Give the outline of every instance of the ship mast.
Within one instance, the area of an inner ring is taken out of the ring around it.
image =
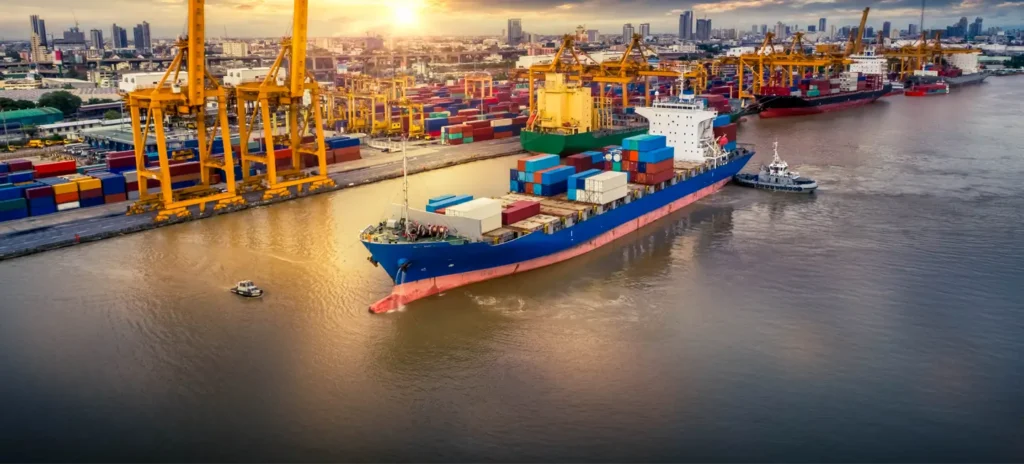
[[[408,201],[408,171],[406,145],[407,138],[403,135],[402,140],[403,166],[403,207],[404,231],[406,236],[408,237],[410,227],[408,209],[409,202]]]

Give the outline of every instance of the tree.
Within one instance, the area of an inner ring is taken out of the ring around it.
[[[25,100],[14,100],[7,98],[0,97],[0,111],[6,111],[26,109],[30,109],[36,107],[35,103]]]
[[[112,103],[116,101],[112,99],[100,98],[90,98],[84,103],[88,105],[107,103]]]
[[[111,110],[106,111],[104,114],[104,119],[106,120],[110,120],[121,119],[122,117],[121,113],[119,111],[111,109]]]
[[[20,54],[16,51],[12,50],[7,50],[6,52],[6,56],[12,59],[16,62],[20,62],[21,60]]]
[[[62,90],[44,94],[40,97],[38,107],[52,107],[61,110],[67,118],[76,113],[82,104],[81,98],[67,91]]]
[[[62,89],[64,89],[69,90],[75,88],[69,83],[65,83],[67,84],[62,85]]]

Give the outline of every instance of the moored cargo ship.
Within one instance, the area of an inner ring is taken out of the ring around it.
[[[468,196],[448,196],[433,199],[424,212],[404,205],[395,205],[389,219],[361,230],[360,239],[371,255],[371,262],[384,268],[395,284],[391,294],[369,307],[373,313],[395,310],[405,303],[468,284],[523,272],[563,261],[603,246],[721,189],[754,155],[752,147],[715,137],[717,113],[692,100],[656,103],[651,108],[637,108],[637,113],[649,119],[651,134],[624,139],[622,147],[605,147],[605,153],[578,156],[573,165],[560,166],[556,155],[541,155],[521,160],[509,181],[512,193],[496,200],[503,206],[501,226],[493,230],[496,212],[492,198],[471,206]]]
[[[809,115],[841,110],[865,105],[873,102],[892,91],[891,83],[883,83],[881,76],[875,75],[862,75],[856,72],[844,72],[839,78],[815,80],[805,79],[801,86],[794,89],[776,86],[765,88],[762,94],[756,95],[756,101],[761,109],[759,115],[763,118]],[[813,81],[817,84],[807,84]]]

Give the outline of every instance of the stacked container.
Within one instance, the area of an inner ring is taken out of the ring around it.
[[[108,172],[117,173],[137,169],[134,151],[123,151],[119,152],[107,153],[106,158],[106,166]]]
[[[626,172],[628,181],[639,184],[652,185],[669,180],[674,174],[674,148],[666,146],[666,137],[661,135],[643,135],[624,139],[621,154],[621,162],[613,162],[613,171]],[[728,116],[724,117],[728,120]]]
[[[575,174],[569,177],[567,183],[568,200],[575,201],[579,199],[580,192],[586,190],[586,185],[585,180],[588,178],[601,173],[602,171],[598,169],[591,169]]]
[[[54,162],[38,164],[34,166],[34,177],[38,179],[61,176],[60,175],[72,174],[77,172],[76,162],[73,160],[66,160]]]
[[[447,216],[474,219],[480,221],[481,227],[481,233],[485,233],[500,228],[502,224],[502,213],[501,204],[499,200],[488,198],[480,198],[445,207],[445,215]]]
[[[107,172],[99,172],[91,175],[97,179],[100,180],[104,197],[104,203],[107,204],[125,201],[127,200],[126,182],[124,176]]]
[[[541,203],[537,202],[520,200],[511,204],[502,211],[502,224],[507,225],[522,221],[534,216],[540,214]]]
[[[510,170],[510,191],[524,193],[534,193],[534,173],[559,166],[560,159],[558,155],[548,154],[543,154],[520,159],[517,162],[517,169]]]
[[[77,181],[79,189],[79,201],[81,207],[85,207],[96,206],[104,204],[104,199],[102,183],[99,179],[92,178],[88,178]]]
[[[577,191],[576,196],[576,201],[598,204],[606,204],[625,197],[628,193],[627,178],[627,174],[623,172],[614,172],[608,171],[588,177],[584,179],[585,187],[583,191]]]
[[[428,212],[432,212],[436,213],[440,210],[443,210],[449,207],[454,206],[473,200],[473,196],[469,195],[445,195],[429,199],[425,209]]]

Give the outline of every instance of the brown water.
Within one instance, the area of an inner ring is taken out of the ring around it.
[[[752,461],[1018,461],[1023,459],[1024,312],[1019,288],[1024,278],[1024,161],[1020,145],[1024,77],[998,79],[942,97],[888,99],[871,106],[818,117],[747,121],[739,137],[760,147],[752,166],[769,160],[771,142],[778,138],[784,160],[823,185],[816,198],[776,195],[733,187],[594,253],[548,268],[455,290],[411,305],[402,313],[370,316],[366,305],[389,292],[387,274],[369,264],[355,234],[401,198],[400,180],[377,184],[4,262],[0,272],[0,460],[407,461]],[[414,176],[410,182],[413,205],[444,192],[502,195],[513,159],[497,159]],[[260,301],[239,299],[225,290],[240,279],[252,279],[269,291]]]

